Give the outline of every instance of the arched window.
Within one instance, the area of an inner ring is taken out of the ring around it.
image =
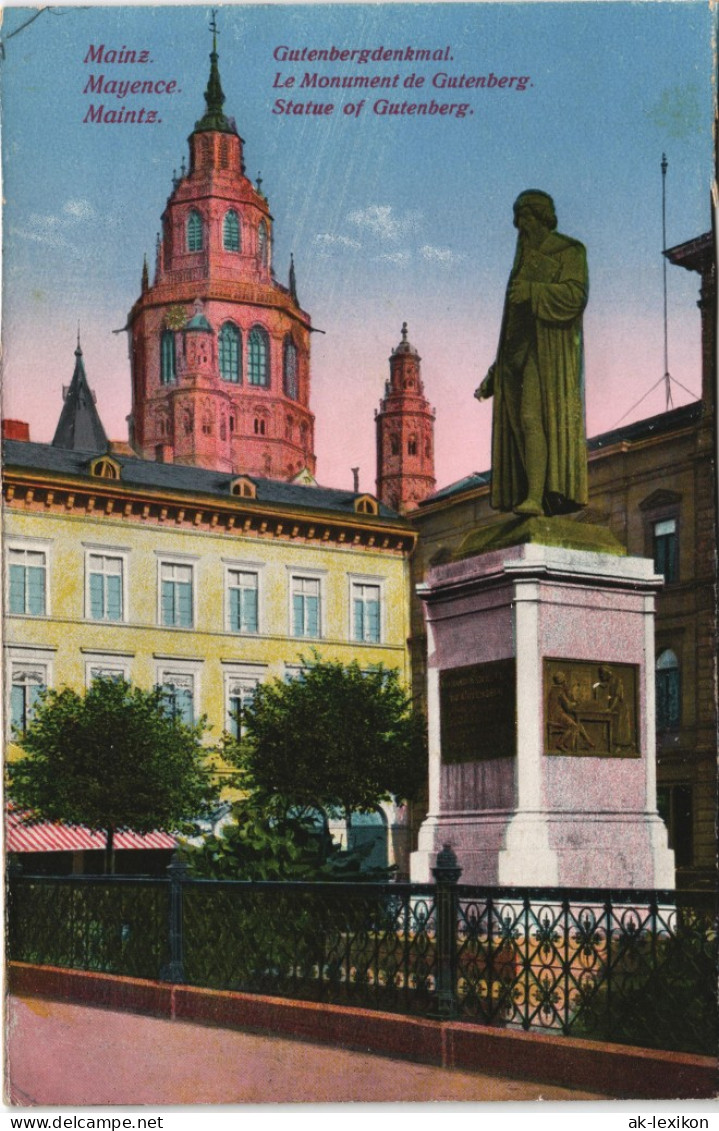
[[[269,339],[265,330],[260,327],[254,327],[251,331],[249,337],[249,353],[248,378],[251,385],[269,387]]]
[[[376,499],[369,495],[362,495],[356,499],[354,508],[357,513],[361,513],[375,515],[379,514],[379,507]]]
[[[658,656],[656,664],[656,724],[658,730],[674,730],[679,727],[681,715],[680,682],[680,673],[678,660],[676,654],[670,649],[666,649]]]
[[[298,352],[293,340],[288,336],[285,340],[284,346],[283,365],[283,382],[285,395],[293,399],[297,399],[298,395]]]
[[[259,226],[258,233],[258,251],[260,263],[264,266],[268,266],[269,260],[268,231],[266,222],[262,220]]]
[[[221,138],[220,143],[220,169],[227,169],[229,165],[229,143],[227,138]]]
[[[395,433],[390,436],[390,451],[391,455],[395,456],[399,454],[399,439]]]
[[[192,210],[189,214],[187,222],[187,250],[191,252],[201,251],[203,246],[202,223],[202,219],[200,215],[196,210]]]
[[[225,214],[223,224],[223,248],[229,251],[240,252],[240,231],[238,215],[235,210],[230,210]]]
[[[98,477],[117,480],[120,479],[120,466],[116,461],[107,457],[103,457],[92,461],[90,468],[90,474]]]
[[[408,455],[413,456],[417,455],[417,442],[416,437],[413,435],[408,438]]]
[[[254,418],[254,433],[257,435],[266,435],[266,423],[265,419],[261,417]]]
[[[241,383],[241,335],[237,327],[232,322],[226,322],[221,328],[219,334],[219,365],[221,378],[225,381],[236,383]]]
[[[161,337],[161,352],[160,379],[162,384],[174,383],[176,379],[175,352],[175,336],[173,330],[163,330]]]

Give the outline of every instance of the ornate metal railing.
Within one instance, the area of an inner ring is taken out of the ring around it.
[[[27,962],[156,979],[169,962],[168,908],[171,885],[168,881],[119,876],[12,877],[8,884],[7,941],[9,956]]]
[[[176,864],[168,881],[119,877],[17,877],[10,880],[8,939],[11,959],[318,1001],[331,1002],[654,1047],[713,1054],[717,1045],[716,1004],[717,937],[715,900],[709,893],[548,889],[483,889],[456,884],[457,870],[437,868],[437,884],[332,884],[193,880]]]

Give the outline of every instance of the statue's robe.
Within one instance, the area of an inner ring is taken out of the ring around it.
[[[519,241],[509,285],[517,278],[529,283],[530,301],[518,305],[506,301],[497,359],[490,372],[494,402],[493,417],[491,506],[507,512],[526,498],[527,490],[521,422],[519,416],[523,371],[531,357],[537,365],[541,390],[542,418],[548,457],[544,501],[545,513],[567,513],[584,507],[588,500],[583,374],[582,314],[588,298],[588,276],[585,247],[578,241],[551,231],[538,249],[531,249]]]

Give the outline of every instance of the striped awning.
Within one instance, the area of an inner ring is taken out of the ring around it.
[[[95,832],[82,826],[72,826],[49,822],[43,822],[29,825],[24,823],[25,813],[10,809],[7,814],[5,832],[5,851],[19,853],[94,850],[105,850],[106,835],[102,832]],[[118,850],[157,849],[174,849],[178,842],[171,834],[157,831],[145,834],[140,834],[130,830],[116,832],[114,838],[114,848]]]

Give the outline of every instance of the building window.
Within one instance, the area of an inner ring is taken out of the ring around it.
[[[94,680],[99,679],[130,682],[130,675],[131,655],[105,654],[97,652],[86,657],[85,668],[86,686],[89,688]]]
[[[11,731],[18,735],[24,734],[26,730],[34,708],[41,693],[47,685],[47,670],[44,665],[36,664],[19,664],[12,664],[10,698],[10,715]]]
[[[195,718],[194,701],[195,697],[194,684],[194,675],[183,673],[166,671],[162,673],[160,684],[163,694],[166,709],[172,718],[186,725],[193,725]]]
[[[231,736],[239,740],[242,734],[242,725],[241,714],[242,710],[251,704],[260,679],[259,675],[226,673],[225,685],[226,689],[226,729]]]
[[[90,467],[90,474],[94,476],[109,479],[116,480],[120,480],[120,466],[116,461],[106,457],[92,461]]]
[[[241,375],[241,335],[237,327],[232,322],[227,322],[222,327],[219,334],[219,364],[221,379],[233,383],[240,383]]]
[[[691,785],[683,784],[675,785],[660,785],[657,789],[657,805],[659,813],[667,826],[669,846],[675,853],[676,868],[689,867],[693,864],[693,798]]]
[[[230,494],[247,498],[256,498],[257,491],[255,483],[248,477],[244,476],[240,476],[231,482],[230,487]]]
[[[202,223],[202,219],[200,215],[196,210],[192,210],[188,216],[187,225],[187,248],[188,252],[196,252],[202,250],[203,244]]]
[[[175,336],[173,330],[163,330],[161,337],[161,352],[160,379],[162,384],[167,384],[174,383],[176,379]]]
[[[292,624],[292,637],[319,638],[321,634],[320,579],[312,578],[293,576],[291,580]]]
[[[269,386],[269,341],[267,333],[261,327],[254,327],[250,333],[249,340],[249,357],[248,378],[251,385],[265,387]]]
[[[258,605],[259,583],[258,573],[237,569],[228,569],[227,574],[228,598],[228,627],[231,632],[244,633],[258,633]]]
[[[165,626],[188,628],[193,626],[193,567],[190,565],[162,562],[160,566],[161,589],[160,602],[160,623]]]
[[[269,240],[266,222],[262,220],[259,226],[258,233],[258,251],[260,263],[267,268],[269,261]]]
[[[358,497],[355,501],[354,508],[357,513],[375,515],[379,515],[379,506],[377,500],[373,497],[369,495],[365,495]]]
[[[675,730],[679,727],[681,715],[680,678],[679,662],[676,655],[671,649],[667,649],[659,655],[656,664],[656,725],[658,731]]]
[[[352,582],[352,639],[357,642],[370,643],[379,643],[381,634],[380,603],[381,594],[380,585],[357,582]]]
[[[287,337],[284,344],[283,369],[283,382],[285,395],[296,400],[298,396],[298,351],[292,339]]]
[[[238,216],[234,210],[230,210],[225,214],[223,224],[223,248],[229,251],[236,252],[240,252],[240,230]]]
[[[124,562],[121,556],[97,553],[89,553],[86,560],[87,578],[87,615],[91,620],[114,621],[123,621],[123,578]]]
[[[659,520],[653,524],[653,550],[655,571],[663,575],[666,583],[678,581],[678,541],[677,520],[673,518]]]
[[[115,682],[120,682],[128,679],[124,669],[110,665],[107,666],[93,666],[89,668],[88,675],[88,680],[90,684],[94,681],[99,679],[108,680]]]
[[[408,444],[407,448],[408,452],[408,455],[413,456],[417,455],[417,439],[413,434],[408,440]]]
[[[254,419],[253,426],[254,434],[259,435],[266,435],[266,423],[265,418],[259,417]]]
[[[16,548],[11,548],[8,552],[9,576],[9,610],[11,614],[42,616],[46,614],[47,603],[46,596],[47,566],[47,557],[44,551]]]

